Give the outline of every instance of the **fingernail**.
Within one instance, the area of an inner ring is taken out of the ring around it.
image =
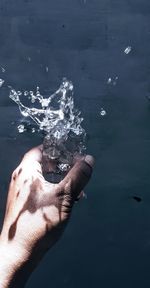
[[[93,169],[94,165],[94,161],[95,162],[93,157],[90,155],[86,155],[85,159],[84,159],[87,164],[89,164]]]

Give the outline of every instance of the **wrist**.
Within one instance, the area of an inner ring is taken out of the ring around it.
[[[18,288],[16,287],[21,287],[23,288],[28,278],[30,273],[28,267],[28,256],[24,254],[22,250],[20,247],[16,247],[13,243],[9,243],[3,242],[0,238],[0,287],[3,288],[13,287]]]

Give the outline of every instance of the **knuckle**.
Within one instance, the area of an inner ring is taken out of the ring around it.
[[[72,208],[73,207],[69,204],[66,204],[66,203],[62,205],[62,210],[61,208],[62,214],[63,212],[66,216],[71,214]]]
[[[62,204],[62,208],[63,212],[67,213],[68,215],[71,211],[73,206],[73,201],[71,195],[64,195],[64,198]]]
[[[67,195],[71,195],[72,187],[72,180],[70,177],[65,185],[64,190],[64,194]]]
[[[17,174],[17,169],[15,169],[12,174],[11,176],[11,180],[16,180]]]
[[[64,195],[64,190],[62,189],[57,189],[56,192],[56,196],[59,200],[59,197],[61,199]]]

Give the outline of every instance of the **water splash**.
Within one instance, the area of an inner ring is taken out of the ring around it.
[[[25,132],[30,125],[32,133],[36,132],[44,134],[44,156],[57,162],[57,168],[61,171],[66,171],[72,165],[73,159],[76,154],[84,154],[85,150],[85,141],[86,135],[85,131],[82,127],[81,124],[83,120],[81,116],[81,112],[76,109],[75,108],[73,96],[73,86],[72,82],[64,78],[58,90],[53,94],[45,98],[41,93],[39,87],[37,87],[36,92],[32,91],[27,91],[21,92],[11,88],[9,97],[17,104],[22,115],[24,119],[28,118],[31,120],[18,126],[18,131],[21,133]]]

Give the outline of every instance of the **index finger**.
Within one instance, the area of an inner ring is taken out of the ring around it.
[[[32,162],[38,162],[40,165],[42,161],[42,155],[43,145],[39,145],[39,146],[33,148],[25,154],[22,160],[22,162],[26,161],[34,163]]]
[[[54,162],[47,157],[43,156],[45,155],[43,152],[43,145],[39,145],[39,146],[33,148],[26,153],[23,158],[21,162],[23,165],[28,167],[28,169],[31,169],[35,167],[35,166],[38,167],[38,168],[42,174],[46,172],[50,172],[54,170],[55,170],[56,162]]]

